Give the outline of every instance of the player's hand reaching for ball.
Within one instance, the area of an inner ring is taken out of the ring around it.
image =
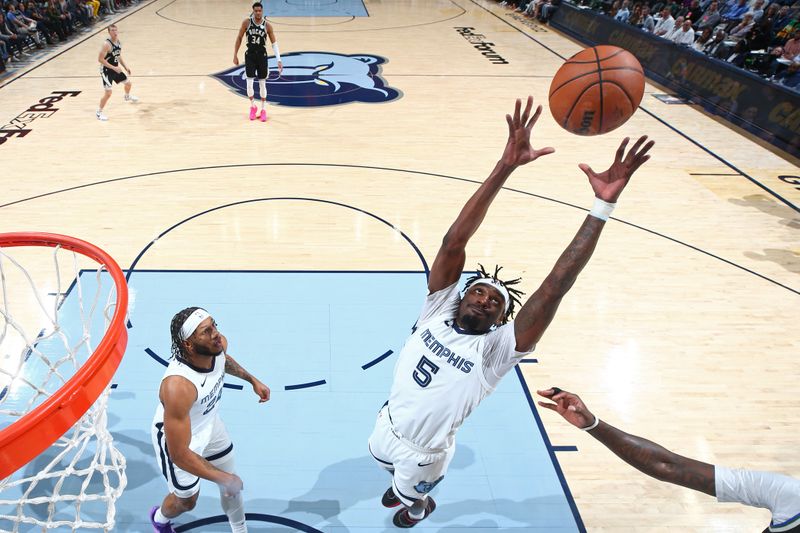
[[[263,403],[269,401],[270,397],[270,388],[258,380],[254,378],[252,386],[255,393],[259,398],[259,403]]]
[[[556,412],[573,425],[579,428],[585,428],[591,425],[595,422],[595,417],[588,409],[582,401],[577,395],[564,391],[556,387],[545,390],[538,390],[537,394],[543,397],[551,400],[556,403],[551,403],[540,401],[536,402],[542,407]]]
[[[529,95],[524,112],[521,115],[521,99],[516,100],[514,115],[506,115],[509,132],[507,143],[502,158],[503,164],[516,167],[524,165],[540,157],[555,152],[554,148],[550,147],[535,150],[531,145],[530,140],[532,129],[542,112],[542,106],[538,106],[531,117],[531,112],[533,104],[533,98]]]
[[[651,140],[644,144],[647,139],[646,135],[640,137],[626,155],[625,150],[630,139],[626,137],[620,145],[616,153],[614,161],[609,169],[599,174],[595,172],[585,163],[579,164],[579,168],[587,175],[596,197],[610,203],[615,203],[635,171],[645,162],[651,158],[647,153],[655,143]]]

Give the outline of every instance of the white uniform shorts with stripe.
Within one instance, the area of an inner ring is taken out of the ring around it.
[[[165,434],[163,430],[163,422],[158,422],[151,429],[151,436],[159,467],[168,485],[170,492],[181,498],[189,498],[200,490],[200,478],[181,469],[173,463],[170,457]],[[227,472],[233,473],[233,444],[221,419],[217,415],[210,429],[202,434],[193,434],[189,447],[194,452],[203,457],[213,465]]]
[[[411,506],[415,501],[426,498],[428,493],[444,478],[455,450],[455,444],[446,449],[438,451],[424,450],[397,435],[391,425],[388,413],[388,407],[384,406],[379,412],[374,430],[369,439],[369,449],[371,454],[381,467],[393,474],[393,489],[396,496],[407,506]]]

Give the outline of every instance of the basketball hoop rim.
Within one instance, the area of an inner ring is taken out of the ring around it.
[[[62,387],[40,405],[0,432],[0,479],[5,479],[44,451],[80,419],[97,399],[109,383],[120,363],[127,344],[126,318],[128,303],[128,290],[123,271],[112,257],[99,247],[77,238],[59,234],[39,232],[18,232],[14,233],[0,233],[0,248],[28,246],[61,247],[81,254],[103,265],[112,277],[116,287],[116,302],[113,316],[104,336],[90,357]]]

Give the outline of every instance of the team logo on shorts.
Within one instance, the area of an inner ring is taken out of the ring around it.
[[[430,482],[423,481],[419,483],[414,487],[417,492],[421,494],[425,494],[431,491],[445,476],[440,476],[436,481]]]
[[[397,89],[389,87],[380,75],[381,65],[387,61],[383,57],[365,54],[347,55],[327,52],[295,52],[282,55],[283,71],[282,76],[278,76],[277,62],[273,56],[268,60],[269,74],[267,81],[267,101],[281,105],[310,107],[335,105],[353,102],[377,103],[390,101],[399,98],[401,94]],[[247,98],[244,66],[238,66],[213,75],[242,96]],[[258,98],[258,83],[255,87],[256,98]]]

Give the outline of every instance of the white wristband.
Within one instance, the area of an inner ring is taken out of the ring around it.
[[[613,211],[616,205],[615,203],[609,203],[599,198],[595,197],[594,204],[589,214],[606,222]]]
[[[281,59],[279,49],[277,42],[276,42],[272,44],[272,48],[277,62],[281,62]]]
[[[589,431],[594,429],[599,425],[600,421],[600,420],[596,415],[594,423],[589,426],[582,428],[580,428],[584,431]]]

